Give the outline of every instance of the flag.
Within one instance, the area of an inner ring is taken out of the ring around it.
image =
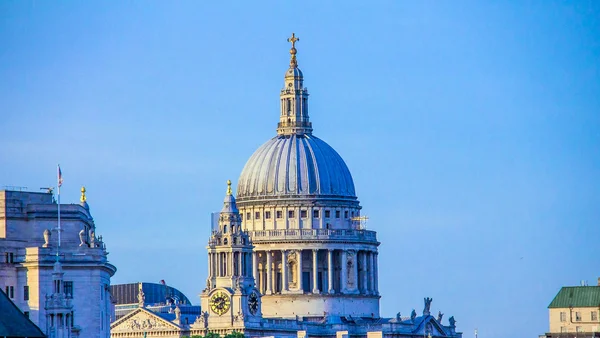
[[[63,182],[62,174],[59,164],[58,166],[58,187],[61,187]]]

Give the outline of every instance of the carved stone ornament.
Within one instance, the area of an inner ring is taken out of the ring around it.
[[[79,232],[80,244],[79,246],[84,246],[86,244],[85,241],[85,230],[83,229]]]
[[[49,229],[45,229],[43,233],[43,237],[45,242],[43,245],[44,249],[45,248],[50,246],[50,243],[51,233]]]
[[[417,315],[415,309],[413,309],[411,313],[411,321],[414,321]]]
[[[138,313],[138,314],[124,322],[119,325],[110,331],[124,332],[137,331],[141,331],[167,329],[172,328],[164,322],[148,315],[149,314],[143,313]]]
[[[296,255],[297,257],[296,251],[292,250],[288,253],[287,260],[288,264],[291,263],[295,262],[297,260]]]
[[[244,321],[245,317],[242,311],[240,310],[234,317],[234,321]]]
[[[427,297],[425,298],[424,299],[424,306],[423,315],[425,316],[430,315],[430,305],[431,307],[432,298]]]

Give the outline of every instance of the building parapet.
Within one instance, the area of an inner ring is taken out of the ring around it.
[[[313,240],[342,241],[377,242],[376,231],[349,229],[282,229],[280,230],[265,230],[249,231],[253,243],[257,243],[274,240],[292,240],[297,241]]]

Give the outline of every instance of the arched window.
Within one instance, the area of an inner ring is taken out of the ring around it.
[[[227,225],[224,225],[223,228],[223,232],[226,233],[227,233]]]
[[[224,245],[228,245],[228,240],[226,237],[223,241]]]

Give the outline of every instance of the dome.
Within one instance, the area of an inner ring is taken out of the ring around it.
[[[292,77],[299,78],[303,78],[303,74],[301,70],[299,68],[295,67],[291,67],[286,71],[285,76],[287,78]]]
[[[321,197],[356,200],[355,190],[353,180],[349,170],[345,163],[338,153],[325,142],[311,134],[303,134],[301,135],[278,135],[268,141],[255,151],[244,167],[238,181],[237,194],[238,201],[261,199],[279,199],[288,197],[297,199],[304,197],[310,198]]]

